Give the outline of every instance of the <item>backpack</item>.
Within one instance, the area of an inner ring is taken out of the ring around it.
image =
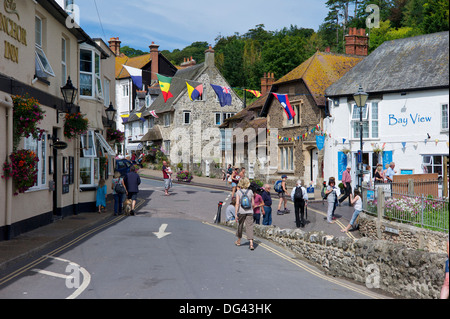
[[[326,187],[323,187],[321,193],[322,200],[323,199],[325,200],[328,196],[330,194],[325,194],[326,190]]]
[[[283,192],[282,185],[281,187],[282,181],[283,180],[280,180],[276,182],[274,186],[274,188],[275,192],[279,193]]]
[[[247,190],[243,195],[240,200],[241,206],[244,210],[248,210],[252,208],[251,202],[247,194],[249,190],[248,188]],[[241,192],[242,194],[242,191]]]
[[[301,186],[297,187],[296,187],[294,195],[294,200],[297,201],[302,201],[303,199],[303,191]]]
[[[114,188],[115,192],[118,194],[125,194],[126,192],[124,187],[121,182],[121,181],[120,177],[117,183]]]

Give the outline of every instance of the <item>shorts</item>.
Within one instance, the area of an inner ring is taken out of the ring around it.
[[[171,180],[169,179],[164,179],[164,187],[166,190],[170,188],[171,184]]]
[[[135,192],[130,192],[129,191],[128,196],[127,198],[133,200],[137,200],[137,194],[139,193]]]
[[[233,182],[231,184],[232,187],[236,187],[237,185],[237,183]]]
[[[285,199],[286,195],[286,193],[284,192],[280,192],[279,194],[278,192],[278,197],[281,199]]]

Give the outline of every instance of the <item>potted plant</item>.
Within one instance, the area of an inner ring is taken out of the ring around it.
[[[188,171],[184,170],[185,171],[181,171],[177,172],[177,177],[178,181],[181,181],[190,182],[193,178],[192,174]]]
[[[13,147],[15,151],[22,137],[27,137],[31,136],[35,139],[40,139],[45,131],[38,128],[37,125],[43,120],[45,112],[43,110],[40,106],[37,100],[33,98],[24,97],[20,96],[13,96],[13,134]]]
[[[88,119],[87,119],[83,117],[85,116],[80,113],[76,113],[72,114],[66,114],[65,118],[64,131],[64,136],[69,139],[71,139],[79,135],[86,133],[88,129],[89,123]]]
[[[25,192],[36,184],[38,171],[38,162],[39,160],[37,156],[33,151],[29,150],[21,150],[13,152],[9,157],[11,163],[5,162],[3,166],[3,174],[5,174],[1,177],[7,179],[11,178],[13,179],[15,191],[14,195],[16,196],[20,193],[24,193]]]

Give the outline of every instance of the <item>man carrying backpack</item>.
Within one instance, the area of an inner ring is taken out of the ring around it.
[[[305,225],[304,214],[305,210],[305,206],[307,206],[308,197],[307,190],[303,187],[301,185],[301,180],[297,180],[296,187],[292,190],[291,194],[291,198],[294,203],[295,210],[295,214],[296,226],[297,228],[306,226]]]
[[[287,189],[286,185],[287,175],[282,175],[282,179],[281,181],[277,181],[274,187],[274,189],[278,194],[280,200],[278,206],[277,215],[283,215],[289,213],[289,211],[286,207],[287,203]],[[281,209],[283,203],[284,203],[284,209],[282,212]]]
[[[236,193],[236,207],[235,205],[236,218],[238,222],[238,228],[236,234],[238,238],[234,245],[241,246],[241,241],[243,230],[244,223],[245,223],[247,238],[250,241],[249,246],[250,250],[254,250],[253,241],[253,215],[254,199],[254,195],[251,189],[249,189],[250,184],[249,179],[245,177],[239,180],[238,185],[239,189]]]

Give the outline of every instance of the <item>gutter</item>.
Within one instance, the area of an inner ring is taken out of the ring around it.
[[[6,126],[6,144],[7,162],[9,163],[8,157],[13,151],[13,102],[11,96],[0,92],[0,106],[5,108],[6,110],[7,125]],[[13,194],[12,185],[13,182],[11,178],[6,180],[5,205],[5,216],[6,236],[6,240],[11,240],[12,211],[12,198]]]

